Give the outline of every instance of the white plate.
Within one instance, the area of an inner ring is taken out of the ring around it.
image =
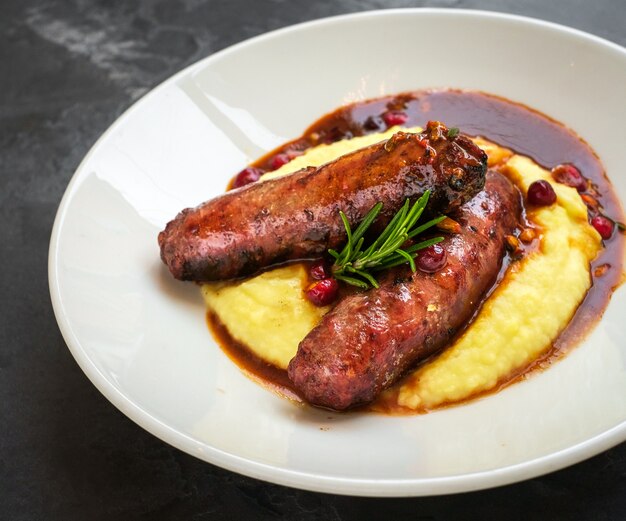
[[[311,121],[345,102],[426,87],[453,87],[484,90],[530,105],[575,129],[598,152],[622,200],[626,202],[626,102],[626,50],[611,43],[568,28],[523,18],[475,11],[418,9],[380,11],[321,20],[277,31],[233,46],[180,72],[136,103],[102,136],[78,168],[61,202],[52,235],[49,262],[50,289],[57,320],[72,354],[98,389],[127,416],[166,442],[213,464],[260,479],[307,489],[344,494],[394,496],[450,493],[494,486],[536,476],[587,458],[626,439],[626,287],[618,288],[600,324],[580,347],[551,369],[488,398],[426,415],[390,417],[368,414],[337,414],[295,406],[247,379],[216,345],[205,326],[204,307],[197,287],[172,280],[159,259],[156,234],[182,207],[192,206],[223,191],[229,177],[258,155],[300,134]]]

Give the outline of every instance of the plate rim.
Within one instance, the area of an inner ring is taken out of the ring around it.
[[[614,42],[587,32],[560,24],[527,16],[485,10],[417,7],[382,9],[336,15],[298,23],[260,34],[214,52],[186,66],[161,82],[137,99],[115,119],[92,145],[73,173],[58,206],[51,233],[48,251],[48,278],[51,303],[59,329],[70,352],[83,372],[100,393],[129,419],[158,438],[184,452],[209,463],[240,474],[273,483],[318,492],[371,497],[403,497],[447,494],[479,490],[513,483],[555,471],[596,455],[626,440],[626,420],[599,434],[564,449],[516,464],[490,470],[437,477],[397,479],[348,478],[291,470],[255,461],[208,445],[168,425],[131,400],[113,385],[86,354],[65,313],[58,280],[58,243],[68,207],[76,187],[87,174],[84,167],[99,148],[133,112],[155,95],[192,71],[248,46],[252,46],[258,41],[271,39],[312,27],[358,19],[402,14],[443,16],[498,20],[537,27],[572,35],[594,43],[626,57],[626,48]]]

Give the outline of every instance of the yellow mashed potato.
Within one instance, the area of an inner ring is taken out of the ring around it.
[[[233,338],[247,346],[259,357],[280,368],[286,368],[297,349],[298,344],[330,308],[316,306],[302,295],[307,283],[307,272],[302,264],[293,264],[265,272],[258,276],[235,283],[219,283],[202,285],[202,289],[207,306],[214,312]]]
[[[513,372],[521,370],[548,350],[554,340],[567,324],[591,285],[589,264],[601,248],[601,237],[587,222],[587,209],[575,189],[553,182],[558,201],[551,206],[533,210],[529,216],[541,232],[540,248],[512,265],[503,282],[486,302],[472,325],[440,355],[413,372],[394,393],[397,397],[397,404],[408,409],[423,410],[466,399],[478,393],[488,391]],[[304,297],[303,290],[308,281],[305,267],[297,264],[271,270],[260,275],[237,283],[205,284],[202,289],[206,303],[236,340],[246,345],[261,358],[284,369],[296,352],[299,343],[329,309],[315,307]],[[306,166],[318,166],[344,154],[387,138],[398,128],[382,133],[365,136],[313,148],[276,171],[265,175],[264,179],[287,174]],[[551,180],[550,173],[530,160],[480,139],[478,144],[488,153],[490,165],[497,165],[525,192],[532,182],[539,179]]]

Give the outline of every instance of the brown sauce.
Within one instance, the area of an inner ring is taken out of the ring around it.
[[[598,158],[589,145],[573,132],[554,120],[528,107],[489,94],[452,90],[412,92],[364,101],[342,107],[318,120],[305,131],[302,137],[290,142],[260,158],[252,165],[267,171],[272,170],[272,160],[278,154],[297,154],[315,145],[386,130],[386,125],[382,116],[386,111],[399,110],[409,116],[402,126],[424,126],[428,120],[440,120],[450,127],[459,127],[463,133],[473,136],[481,136],[519,154],[526,155],[545,168],[550,169],[561,163],[572,163],[592,182],[602,214],[616,221],[624,222],[624,213]],[[591,265],[592,286],[570,322],[545,355],[534,361],[531,365],[503,378],[497,387],[487,392],[472,396],[465,401],[496,392],[504,387],[529,376],[532,372],[547,368],[583,339],[601,318],[612,293],[626,277],[623,271],[624,233],[616,227],[612,237],[604,242],[604,249]],[[301,401],[285,372],[261,360],[232,338],[214,315],[208,313],[208,321],[210,328],[224,350],[246,373],[285,397]],[[394,404],[396,386],[384,393],[366,409],[395,414],[423,412],[427,411],[407,411]]]
[[[285,371],[265,361],[253,353],[244,345],[232,338],[228,331],[219,320],[215,314],[210,311],[207,314],[207,323],[214,336],[227,355],[250,377],[267,386],[275,392],[287,398],[297,401],[302,401],[293,385],[289,379]]]

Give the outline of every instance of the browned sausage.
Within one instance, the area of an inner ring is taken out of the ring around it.
[[[427,190],[431,190],[429,208],[431,212],[448,212],[470,199],[483,187],[486,168],[486,154],[465,137],[446,138],[446,128],[438,122],[430,122],[425,132],[418,134],[398,132],[388,140],[356,151],[318,168],[307,168],[284,177],[258,182],[224,194],[195,208],[182,211],[159,235],[161,257],[175,278],[183,280],[211,281],[228,279],[252,274],[266,266],[289,260],[318,256],[330,248],[338,248],[347,238],[338,210],[343,210],[352,225],[358,224],[377,202],[382,201],[385,206],[376,224],[383,226],[408,198],[415,200]]]
[[[461,233],[449,236],[442,243],[447,253],[447,265],[439,272],[429,274],[418,271],[413,274],[408,266],[388,270],[380,280],[380,288],[352,294],[340,301],[307,336],[300,344],[296,355],[289,364],[288,374],[295,386],[310,403],[339,410],[368,402],[417,362],[443,348],[455,334],[473,315],[481,298],[494,282],[499,271],[505,249],[505,238],[519,222],[521,205],[519,193],[509,180],[497,173],[489,172],[484,190],[458,210],[454,217],[461,225]]]

